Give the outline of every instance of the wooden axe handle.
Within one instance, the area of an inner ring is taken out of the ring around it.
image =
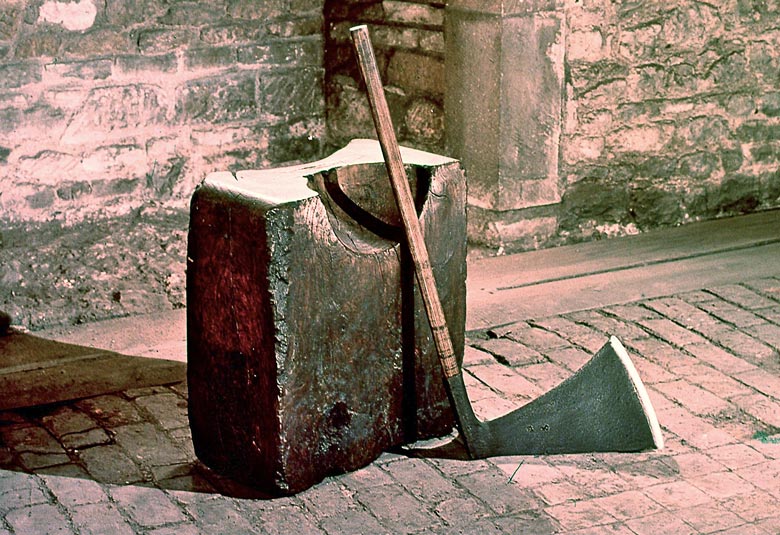
[[[350,31],[358,59],[358,63],[367,88],[369,103],[384,158],[405,231],[417,278],[437,351],[445,377],[449,379],[461,374],[457,361],[436,286],[432,269],[411,193],[381,81],[373,49],[370,40],[368,29],[365,25],[353,27]]]

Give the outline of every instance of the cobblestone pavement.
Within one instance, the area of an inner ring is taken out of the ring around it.
[[[347,534],[351,533],[626,534],[779,534],[780,526],[780,278],[767,278],[659,298],[521,322],[470,335],[465,361],[467,387],[480,417],[492,417],[514,408],[548,390],[583,364],[613,333],[626,345],[649,391],[666,439],[665,449],[634,454],[591,454],[530,457],[504,457],[478,461],[413,458],[390,452],[361,470],[329,479],[295,496],[268,500],[205,469],[194,457],[187,421],[187,393],[185,383],[132,390],[66,404],[0,413],[0,533],[116,534],[275,533]]]

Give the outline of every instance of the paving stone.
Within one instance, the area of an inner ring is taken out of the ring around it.
[[[78,479],[47,475],[40,475],[41,479],[55,497],[59,503],[68,508],[79,505],[108,501],[108,497],[102,487],[93,480],[84,478]]]
[[[740,396],[733,398],[732,402],[743,411],[769,426],[776,428],[780,427],[780,402],[775,401],[759,394],[750,394],[752,395]]]
[[[70,527],[68,522],[64,515],[53,505],[45,504],[32,505],[13,510],[6,515],[6,520],[13,530],[18,534],[55,535],[73,534],[74,532]]]
[[[292,505],[283,505],[273,509],[273,514],[266,515],[255,519],[253,523],[262,527],[262,531],[270,535],[285,535],[291,533],[305,533],[314,535],[326,533],[316,526],[308,517],[307,513],[300,507]]]
[[[125,484],[142,481],[144,477],[137,466],[118,445],[105,445],[83,450],[78,453],[79,457],[84,464],[87,470],[98,482],[105,483]]]
[[[661,317],[659,313],[649,308],[643,303],[631,303],[629,304],[615,305],[603,308],[602,310],[611,316],[618,318],[623,321],[634,322],[645,319],[657,319]]]
[[[397,481],[408,491],[413,495],[424,499],[426,503],[435,504],[451,496],[456,496],[462,492],[454,486],[453,482],[445,477],[428,463],[420,459],[406,459],[393,463],[386,469],[392,478]]]
[[[491,524],[500,527],[503,533],[514,535],[544,535],[556,533],[560,533],[561,529],[559,523],[542,511],[524,511],[508,516],[500,517],[492,519],[479,520],[473,524],[473,531],[467,527],[464,533],[482,533],[487,526]],[[491,533],[486,530],[485,533]]]
[[[608,336],[592,328],[560,316],[556,316],[533,321],[532,324],[556,333],[570,342],[583,348],[591,354],[595,353],[599,349],[608,341]]]
[[[664,462],[662,458],[655,458],[617,466],[613,469],[621,478],[630,483],[632,489],[644,489],[655,485],[668,483],[673,481],[677,475],[676,471],[672,469]]]
[[[770,461],[737,470],[736,472],[741,478],[766,491],[773,492],[780,492],[780,461],[776,460]]]
[[[755,288],[760,292],[768,294],[776,297],[780,297],[780,285],[776,279],[762,279],[760,280],[747,282],[744,286],[735,284],[719,286],[708,290],[711,293],[721,298],[736,304],[744,308],[752,310],[771,307],[777,304],[776,301],[758,293],[750,288]]]
[[[492,339],[476,341],[472,344],[478,348],[491,354],[497,360],[501,363],[512,367],[523,366],[544,361],[547,359],[541,353],[522,344],[516,341],[505,338],[495,338]]]
[[[443,520],[449,526],[468,526],[477,519],[487,517],[492,514],[487,507],[477,499],[468,495],[460,495],[456,494],[438,502],[434,509],[437,516]]]
[[[520,485],[509,482],[503,471],[494,469],[461,476],[458,480],[459,485],[488,505],[494,511],[500,515],[504,515],[534,509],[538,509],[543,505],[543,501],[530,489],[525,488]]]
[[[714,301],[719,299],[719,297],[705,290],[693,290],[695,291],[685,292],[677,295],[678,298],[681,299],[690,304],[695,305],[699,303]]]
[[[676,377],[676,376],[654,362],[641,356],[628,354],[637,371],[641,379],[644,384],[653,384],[663,382],[673,381]],[[677,368],[674,372],[678,372]]]
[[[544,512],[557,521],[564,530],[575,530],[608,524],[615,523],[616,519],[592,500],[569,502],[546,508]]]
[[[544,363],[534,364],[520,368],[516,370],[520,375],[532,382],[543,391],[550,390],[571,376],[571,372],[551,362],[542,362]]]
[[[634,488],[631,483],[607,466],[602,463],[587,465],[589,464],[554,464],[568,479],[581,488],[585,489],[589,495],[595,497],[609,495],[628,490]]]
[[[465,346],[464,351],[463,367],[466,367],[479,364],[484,364],[492,362],[495,358],[494,356],[487,352],[479,349],[469,344]]]
[[[168,392],[164,393],[140,397],[135,400],[137,406],[149,412],[158,423],[165,429],[172,429],[188,427],[187,405],[186,401],[176,394]]]
[[[130,423],[136,423],[142,421],[143,417],[139,414],[133,403],[117,395],[105,395],[79,401],[77,404],[78,407],[89,414],[96,419],[109,427],[115,427]]]
[[[684,377],[686,381],[701,387],[710,392],[723,399],[729,399],[736,396],[750,394],[753,392],[750,388],[715,369],[705,364],[699,364],[689,367],[682,367],[675,370],[677,374]]]
[[[720,348],[709,342],[690,344],[685,347],[686,351],[695,357],[719,370],[724,373],[732,375],[739,372],[743,372],[757,369],[755,365]]]
[[[636,532],[635,532],[622,523],[617,522],[612,524],[606,524],[590,528],[585,528],[580,530],[568,531],[566,535],[636,535]]]
[[[129,515],[131,519],[140,525],[147,527],[182,521],[186,519],[183,513],[175,503],[164,493],[157,489],[129,485],[109,489],[111,496],[118,506]]]
[[[652,332],[657,337],[677,347],[684,347],[691,344],[703,343],[707,341],[704,337],[685,328],[668,319],[658,319],[642,320],[641,324]]]
[[[582,487],[566,481],[544,484],[536,489],[536,493],[544,500],[547,505],[556,505],[570,501],[577,501],[586,499],[591,497]]]
[[[698,362],[695,358],[675,348],[668,343],[657,339],[647,338],[649,339],[634,340],[627,343],[630,354],[636,353],[670,371],[675,372],[678,368],[683,367],[696,365]]]
[[[163,433],[150,423],[142,423],[125,425],[114,429],[116,443],[120,445],[138,461],[151,466],[158,466],[169,465],[186,462],[190,460],[186,454]]]
[[[777,357],[777,350],[749,335],[734,329],[721,328],[707,334],[714,342],[726,348],[729,352],[754,364],[760,366],[764,364],[771,364],[776,365]]]
[[[734,470],[756,465],[766,461],[766,457],[746,444],[732,444],[710,449],[707,451],[707,455],[728,468]]]
[[[754,369],[735,374],[734,377],[738,380],[754,388],[765,395],[780,399],[780,377],[775,374],[759,369]]]
[[[394,532],[408,532],[412,526],[428,526],[436,524],[437,520],[434,514],[413,496],[396,485],[381,485],[358,490],[355,496],[357,500],[370,510],[377,518],[382,525]]]
[[[86,448],[99,445],[108,444],[111,442],[111,437],[101,428],[95,428],[87,431],[76,433],[72,433],[65,435],[61,438],[61,442],[64,447],[69,450],[74,450]]]
[[[701,449],[706,449],[736,442],[735,438],[722,430],[703,420],[694,416],[685,409],[679,408],[656,412],[661,426],[668,429],[694,447]]]
[[[673,481],[675,482],[649,487],[644,489],[644,493],[654,501],[660,504],[669,510],[675,510],[683,507],[697,505],[703,505],[713,503],[712,498],[696,487],[685,481]]]
[[[508,482],[517,484],[523,487],[532,488],[536,488],[549,483],[563,480],[565,476],[560,470],[541,459],[524,456],[493,457],[490,462],[499,468],[505,475]]]
[[[572,372],[576,371],[589,361],[593,356],[594,353],[589,353],[584,350],[574,347],[568,347],[566,348],[560,348],[550,352],[547,356],[551,361]]]
[[[38,475],[55,476],[69,478],[91,479],[88,473],[80,466],[73,463],[59,465],[47,467],[35,471]]]
[[[27,474],[14,472],[8,472],[6,477],[0,478],[0,514],[22,507],[29,505],[46,503],[48,498],[40,486],[36,477]]]
[[[382,526],[377,519],[368,512],[362,509],[351,513],[342,515],[337,515],[324,519],[320,524],[323,530],[329,534],[358,535],[362,535],[366,533],[386,534],[391,535],[392,531]]]
[[[717,505],[696,505],[698,506],[683,508],[675,511],[675,516],[687,523],[700,533],[713,533],[743,525],[744,521],[735,514]]]
[[[724,301],[712,301],[714,302],[702,303],[699,307],[720,320],[741,329],[749,328],[765,322],[763,319],[750,311]]]
[[[519,322],[503,328],[504,334],[501,336],[511,339],[542,353],[546,353],[561,348],[568,347],[569,343],[566,339],[554,332],[531,325],[526,322]]]
[[[617,318],[605,316],[596,311],[583,311],[566,315],[571,319],[579,323],[583,323],[601,332],[607,336],[616,336],[626,344],[633,340],[637,340],[650,337],[649,333],[639,326],[654,321],[664,321],[662,320],[642,320],[636,324],[629,322],[623,321]]]
[[[530,400],[534,399],[542,394],[543,390],[520,375],[514,370],[498,363],[475,366],[469,367],[469,372],[492,388],[507,396],[520,400]]]
[[[49,453],[57,453],[64,454],[65,451],[55,438],[42,427],[22,425],[16,425],[2,430],[2,440],[14,450],[18,452]]]
[[[54,413],[44,416],[41,420],[44,426],[51,431],[55,437],[60,438],[66,434],[82,432],[97,427],[97,423],[85,414],[66,406],[58,408]]]
[[[248,519],[242,516],[234,504],[218,495],[193,495],[189,493],[191,498],[186,505],[187,512],[194,518],[199,529],[206,533],[261,533],[260,529],[252,524]],[[173,495],[178,499],[183,496],[181,492],[174,492]]]
[[[106,502],[100,502],[73,507],[70,511],[74,524],[82,535],[101,535],[110,533],[120,535],[131,535],[135,533],[133,528],[122,516],[114,504]]]
[[[771,534],[775,534],[780,533],[780,516],[772,516],[772,517],[760,520],[761,521],[756,522],[755,526],[760,529],[766,532]]]
[[[655,514],[663,511],[663,507],[643,493],[636,490],[632,490],[612,495],[593,499],[593,502],[619,520],[626,520]]]
[[[720,471],[696,477],[692,477],[688,479],[690,483],[704,492],[709,496],[719,500],[727,498],[735,495],[755,492],[756,487],[733,472]]]
[[[638,535],[654,535],[658,533],[660,528],[665,535],[696,535],[695,530],[671,513],[662,511],[645,517],[631,519],[625,523],[632,531]]]
[[[754,522],[776,516],[779,509],[780,511],[780,500],[764,492],[757,492],[733,495],[721,501],[721,505],[728,510],[736,514],[741,518],[748,522]]]
[[[38,453],[26,452],[19,455],[22,464],[27,470],[32,471],[39,469],[57,465],[69,463],[71,459],[64,453]]]
[[[690,383],[686,380],[680,380],[671,382],[655,384],[654,388],[660,391],[670,399],[684,406],[688,410],[698,415],[716,414],[729,408],[729,404],[717,396]]]
[[[157,528],[146,532],[149,535],[201,535],[202,533],[195,524],[191,522],[181,523],[174,526]]]

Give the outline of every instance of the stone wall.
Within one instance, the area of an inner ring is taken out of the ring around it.
[[[168,309],[185,306],[184,280],[189,197],[194,187],[211,171],[263,167],[321,157],[325,135],[323,80],[323,0],[214,0],[207,2],[156,0],[5,0],[0,3],[0,309],[11,314],[15,324],[34,329]]]
[[[0,220],[4,225],[55,220],[70,225],[89,217],[122,214],[149,202],[185,204],[195,186],[209,171],[264,166],[319,157],[324,133],[322,0],[218,0],[207,2],[152,0],[68,1],[44,0],[12,0],[0,2]]]
[[[567,101],[562,142],[562,182],[564,193],[560,208],[559,231],[563,238],[580,239],[628,232],[780,206],[780,122],[780,57],[778,53],[780,13],[774,3],[755,0],[740,0],[649,2],[615,2],[607,0],[584,0],[566,4],[566,75]]]
[[[368,24],[399,142],[408,146],[439,153],[444,152],[444,121],[443,116],[444,84],[444,5],[443,1],[355,0],[329,0],[324,3],[327,28],[325,39],[325,90],[327,102],[328,138],[333,147],[339,147],[355,137],[376,137],[364,89],[350,41],[349,27],[359,24]]]

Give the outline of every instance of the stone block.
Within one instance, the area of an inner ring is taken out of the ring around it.
[[[18,88],[28,84],[40,82],[42,77],[42,70],[39,64],[32,63],[13,63],[0,65],[0,89]]]
[[[130,130],[164,122],[167,114],[163,98],[160,93],[161,89],[152,85],[140,84],[98,87],[91,91],[79,109],[71,118],[62,139],[66,144],[92,142],[99,144],[111,137],[124,137],[122,134]]]
[[[300,117],[315,114],[324,113],[324,101],[322,96],[321,87],[322,70],[317,68],[265,74],[261,74],[258,82],[259,86],[261,113],[285,117]]]
[[[391,56],[387,71],[387,84],[398,86],[408,92],[440,96],[444,94],[444,63],[440,58],[403,51],[399,51]]]
[[[173,28],[171,29],[153,29],[143,30],[138,34],[137,44],[138,50],[146,54],[169,52],[188,44],[193,40],[193,33],[191,29],[187,28]]]
[[[456,157],[461,158],[470,181],[470,203],[485,209],[507,211],[560,202],[558,163],[564,92],[563,59],[563,21],[559,13],[536,13],[520,16],[510,16],[491,13],[491,6],[501,1],[484,6],[484,15],[479,17],[448,6],[446,67],[445,113],[447,126],[448,148]],[[546,193],[525,195],[526,185],[535,182],[533,188]],[[510,11],[521,3],[508,2]]]
[[[398,242],[402,232],[377,142],[359,139],[323,161],[267,171],[211,174],[196,191],[192,200],[187,277],[189,415],[196,455],[211,468],[275,494],[297,493],[331,474],[366,466],[388,447],[449,432],[454,422],[444,388],[438,360],[409,259]],[[456,353],[462,358],[464,344],[466,243],[464,176],[456,160],[403,148],[405,160]]]
[[[63,40],[62,53],[69,56],[90,57],[132,53],[135,49],[135,43],[128,32],[123,32],[121,28],[96,28],[85,33],[73,33]]]
[[[222,123],[245,119],[250,120],[257,118],[257,103],[255,99],[255,90],[256,86],[254,73],[237,73],[239,74],[196,79],[188,82],[180,89],[176,109],[176,115],[187,122],[200,123]]]
[[[16,41],[15,48],[15,58],[33,58],[42,56],[53,57],[57,57],[62,41],[62,36],[61,32],[43,31],[23,32]]]
[[[188,69],[204,69],[218,67],[227,67],[235,65],[237,55],[235,49],[231,47],[209,47],[207,48],[198,48],[190,49],[184,52],[185,64]]]
[[[158,22],[165,25],[182,26],[199,26],[220,20],[224,13],[224,8],[218,4],[199,2],[183,2],[170,5],[164,14],[158,18]]]
[[[115,63],[119,72],[123,74],[130,74],[134,75],[149,74],[155,75],[161,73],[175,73],[177,69],[177,59],[174,53],[149,56],[141,56],[133,55],[116,57]]]
[[[239,19],[260,20],[278,18],[287,12],[288,8],[288,0],[271,0],[260,2],[253,0],[229,0],[227,7],[228,15],[234,18]]]
[[[0,5],[0,41],[8,41],[12,39],[16,33],[19,21],[19,14],[22,8],[22,5],[11,2],[5,2]]]

